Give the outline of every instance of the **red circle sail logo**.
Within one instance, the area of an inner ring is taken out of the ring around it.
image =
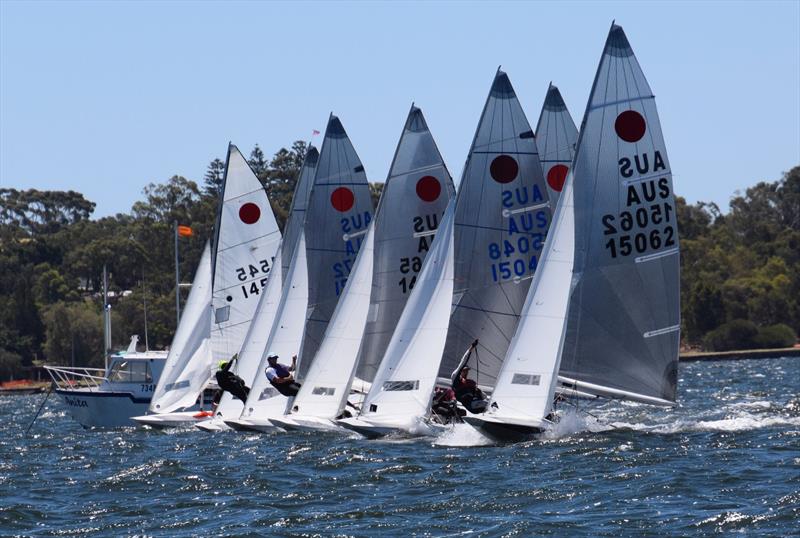
[[[261,212],[260,208],[255,203],[249,202],[242,205],[239,209],[239,216],[240,220],[246,224],[253,224],[257,222],[260,218]]]
[[[331,192],[330,200],[332,207],[339,212],[347,212],[353,207],[355,200],[353,192],[349,189],[345,187],[340,187]]]
[[[619,137],[625,141],[633,143],[639,141],[644,135],[646,131],[646,122],[642,115],[633,110],[627,110],[618,115],[615,122],[615,130]]]
[[[433,202],[441,195],[441,185],[437,178],[430,176],[424,176],[417,181],[416,188],[416,193],[420,199],[426,202]]]
[[[551,189],[558,192],[562,191],[569,169],[568,167],[562,164],[558,164],[549,169],[547,176],[547,182]]]
[[[499,183],[504,184],[509,183],[518,177],[519,167],[517,161],[509,155],[504,154],[496,157],[492,162],[490,166],[490,174],[493,179]]]

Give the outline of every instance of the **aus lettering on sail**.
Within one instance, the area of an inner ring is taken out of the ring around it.
[[[344,243],[344,258],[334,263],[332,267],[333,282],[337,297],[343,291],[359,250],[372,218],[372,214],[368,211],[364,211],[340,217],[340,226]],[[346,213],[352,209],[355,203],[355,197],[352,191],[346,187],[338,187],[331,195],[331,206],[340,213]]]
[[[426,253],[430,250],[431,245],[439,225],[439,213],[434,212],[413,216],[410,221],[412,237],[417,238],[417,256],[403,257],[399,258],[399,270],[404,276],[397,282],[403,294],[408,294],[414,287]],[[427,175],[417,180],[416,191],[420,199],[426,202],[432,202],[438,199],[442,189],[440,181],[435,177]]]
[[[504,237],[500,241],[488,243],[488,254],[492,279],[495,282],[520,279],[532,275],[535,271],[549,224],[549,201],[537,183],[516,185],[503,189],[501,193],[502,213],[506,221]],[[504,184],[509,183],[518,177],[519,168],[515,159],[509,155],[499,155],[493,159],[489,168],[490,176],[498,183]]]
[[[670,174],[664,156],[664,150],[647,143],[640,143],[647,133],[647,124],[643,115],[634,110],[625,110],[615,118],[614,130],[620,141],[618,145],[620,153],[618,168],[621,192],[620,212],[601,215],[601,222],[605,243],[605,252],[613,259],[620,259],[635,255],[638,261],[659,252],[677,248],[676,217]]]

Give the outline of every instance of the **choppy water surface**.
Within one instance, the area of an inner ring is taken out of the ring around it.
[[[493,447],[466,424],[436,439],[368,441],[354,436],[295,434],[272,435],[178,431],[165,434],[143,429],[85,431],[65,414],[53,396],[27,438],[22,434],[44,396],[4,397],[0,399],[0,535],[79,536],[156,535],[160,536],[225,535],[483,536],[576,535],[675,535],[741,532],[778,536],[797,533],[800,519],[800,359],[773,359],[681,364],[679,408],[672,410],[617,403],[582,405],[580,410],[566,410],[558,429],[537,442]]]

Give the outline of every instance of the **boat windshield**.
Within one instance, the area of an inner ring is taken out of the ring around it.
[[[111,383],[153,383],[153,378],[149,363],[145,361],[139,361],[121,360],[112,365],[108,378]]]

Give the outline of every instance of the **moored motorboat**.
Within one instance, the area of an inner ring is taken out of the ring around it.
[[[69,414],[84,427],[119,427],[137,425],[130,417],[144,413],[150,403],[155,385],[163,369],[167,355],[166,351],[155,351],[135,352],[137,337],[133,337],[130,345],[127,351],[113,354],[108,358],[108,369],[72,367],[44,366],[54,383],[54,391],[62,400]]]

